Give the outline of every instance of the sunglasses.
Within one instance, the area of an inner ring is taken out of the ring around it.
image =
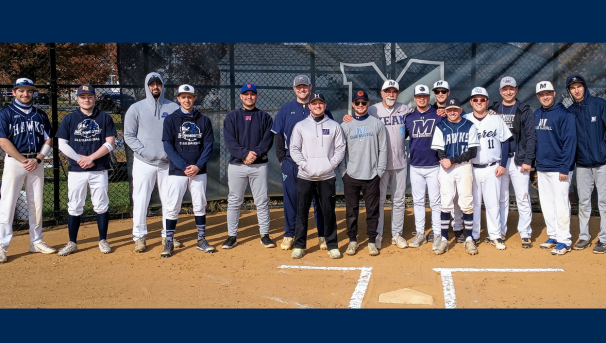
[[[436,90],[435,89],[434,94],[446,94],[450,91],[446,90]]]
[[[488,101],[488,99],[484,98],[475,98],[471,99],[471,103],[472,102],[479,103],[477,102],[483,103]]]
[[[368,104],[370,102],[366,101],[356,101],[353,103],[357,106],[364,105],[364,106]]]

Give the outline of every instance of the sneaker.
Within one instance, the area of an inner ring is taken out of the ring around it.
[[[438,245],[438,248],[434,251],[436,255],[444,254],[447,250],[448,252],[448,241],[442,238]]]
[[[183,247],[183,244],[175,239],[173,239],[173,247],[175,248],[179,248]],[[162,240],[162,246],[165,246],[166,244],[166,237],[163,237]]]
[[[328,252],[328,253],[331,259],[338,259],[342,257],[342,256],[339,250],[337,249],[333,249]]]
[[[426,237],[425,237],[424,233],[418,233],[418,235],[417,233],[411,242],[410,242],[409,246],[415,248],[417,248],[426,243],[427,243]]]
[[[56,249],[51,247],[45,242],[41,242],[34,244],[30,245],[30,252],[35,253],[37,252],[45,254],[51,254],[56,252],[57,250]]]
[[[264,247],[269,248],[275,248],[276,246],[276,245],[271,239],[268,234],[264,234],[266,235],[261,235],[261,243]]]
[[[441,236],[434,236],[433,239],[432,246],[432,250],[437,250],[440,244],[441,240]]]
[[[224,249],[231,249],[237,245],[237,243],[236,236],[228,236],[228,237],[221,247]]]
[[[304,249],[295,248],[292,253],[291,256],[291,257],[295,259],[299,259],[303,257],[305,254],[305,253]],[[284,250],[286,250],[285,248]]]
[[[456,239],[456,243],[464,243],[466,242],[466,238],[463,230],[459,230],[461,231],[454,231],[454,234]]]
[[[197,241],[197,250],[205,251],[205,252],[209,253],[213,253],[217,250],[206,241],[205,237],[200,237],[202,238]]]
[[[358,243],[355,241],[350,241],[348,247],[346,251],[346,254],[351,255],[355,255],[356,251],[358,247]],[[375,247],[376,249],[376,244]]]
[[[550,238],[539,246],[543,249],[549,249],[554,247],[558,244],[557,240]]]
[[[107,240],[104,239],[99,241],[99,247],[100,251],[104,254],[110,253],[111,252],[111,248]]]
[[[135,247],[134,251],[138,253],[144,252],[146,249],[146,238],[144,237],[142,237],[135,241]]]
[[[77,251],[77,244],[71,241],[69,241],[64,248],[59,251],[58,254],[60,256],[66,256],[72,253]]]
[[[522,238],[522,247],[526,249],[530,248],[532,247],[532,243],[530,238]]]
[[[473,239],[469,239],[471,240],[465,240],[464,245],[465,248],[468,254],[473,255],[479,254],[478,253],[478,251]]]
[[[591,242],[588,240],[580,240],[572,247],[576,250],[582,250],[586,248],[591,245]]]
[[[6,249],[3,244],[0,244],[0,263],[4,263],[7,262],[7,253]]]
[[[284,238],[281,244],[281,249],[283,250],[287,250],[291,249],[294,243],[294,237],[284,237]]]
[[[598,240],[598,241],[596,244],[596,245],[593,250],[593,253],[599,254],[603,254],[606,253],[606,243],[602,243],[602,242]]]
[[[319,239],[319,246],[321,250],[328,250],[328,248],[327,246],[325,237],[321,237],[317,238]]]
[[[382,239],[383,239],[381,234],[377,234],[376,238],[375,239],[375,244],[376,248],[380,250],[382,247]]]
[[[433,242],[434,240],[434,234],[432,230],[427,236],[427,241],[429,242]]]
[[[374,256],[379,255],[379,251],[376,247],[376,243],[370,243],[368,244],[369,252],[370,256]]]
[[[560,243],[555,246],[555,247],[551,252],[552,255],[563,255],[571,251],[571,248],[567,245],[563,243]]]
[[[506,245],[505,245],[503,240],[500,238],[498,238],[494,240],[489,241],[491,242],[489,243],[497,248],[497,250],[504,250],[506,249]]]
[[[392,237],[392,244],[396,244],[397,247],[401,249],[407,248],[408,246],[408,244],[405,239],[398,234],[397,234]]]
[[[162,252],[161,251],[161,256],[162,258],[166,258],[171,257],[174,251],[174,243],[170,241],[166,241],[166,244],[164,244],[164,248]]]

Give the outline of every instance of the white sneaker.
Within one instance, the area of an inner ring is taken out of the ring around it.
[[[381,234],[377,234],[376,238],[375,239],[375,244],[376,248],[380,250],[382,247],[382,236]]]
[[[0,263],[4,263],[7,262],[7,251],[4,245],[2,244],[0,244]]]
[[[111,252],[111,248],[107,240],[100,240],[99,243],[99,247],[100,251],[104,254],[110,253]]]
[[[329,251],[328,254],[329,255],[331,259],[338,259],[342,257],[342,256],[339,250],[337,249],[333,249]]]
[[[443,236],[438,245],[438,248],[434,251],[436,255],[444,254],[447,250],[448,252],[448,242]],[[434,240],[435,242],[435,238],[434,236]]]
[[[411,247],[417,248],[426,243],[427,243],[427,241],[424,233],[417,233],[409,245]]]
[[[356,251],[358,247],[358,243],[355,241],[351,241],[348,246],[347,251],[346,249],[346,254],[351,255],[355,255]]]
[[[397,234],[393,237],[392,238],[392,244],[396,244],[397,247],[401,249],[407,248],[408,246],[408,244],[405,239],[398,234]]]
[[[38,242],[40,243],[32,244],[30,246],[30,250],[28,250],[32,253],[37,253],[37,252],[45,254],[51,254],[56,252],[57,250],[56,249],[51,247],[45,242]]]
[[[379,255],[379,251],[376,247],[376,243],[370,243],[368,244],[369,252],[370,256],[374,256]]]
[[[506,246],[501,238],[496,238],[498,239],[492,240],[491,239],[490,244],[494,246],[499,250],[505,250],[506,248]]]
[[[441,240],[442,237],[439,235],[434,235],[432,245],[432,250],[436,251],[438,248],[440,244]]]
[[[58,255],[61,256],[66,256],[76,251],[77,251],[77,244],[71,241],[69,241],[64,248],[59,251]]]
[[[325,237],[320,237],[318,238],[319,240],[319,246],[321,250],[327,250],[327,246]]]

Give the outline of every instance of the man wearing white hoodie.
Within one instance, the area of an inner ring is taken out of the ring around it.
[[[336,215],[335,214],[335,186],[336,176],[334,171],[345,156],[346,144],[342,128],[339,124],[325,116],[326,102],[325,98],[321,93],[316,93],[311,96],[309,105],[311,112],[310,116],[297,123],[293,129],[290,140],[290,152],[292,160],[298,165],[297,184],[297,213],[295,225],[295,239],[294,248],[291,257],[296,258],[302,258],[305,252],[307,237],[309,210],[313,198],[318,198],[323,215],[326,242],[330,258],[340,258],[341,254],[338,248]]]
[[[163,216],[162,245],[166,243],[166,229],[165,220],[167,207],[163,204],[167,199],[169,163],[163,145],[162,139],[163,125],[165,117],[179,109],[179,105],[164,98],[165,90],[162,77],[157,72],[152,72],[147,75],[145,82],[146,98],[135,103],[126,112],[124,120],[124,138],[127,145],[132,149],[134,154],[133,167],[133,225],[133,233],[135,244],[135,251],[140,253],[146,250],[146,236],[148,232],[146,221],[147,211],[154,186],[157,181],[162,208]],[[173,244],[176,248],[181,247],[181,243],[174,240]]]

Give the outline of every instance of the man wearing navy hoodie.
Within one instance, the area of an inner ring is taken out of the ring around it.
[[[571,240],[570,227],[570,212],[569,189],[574,163],[577,140],[575,120],[574,114],[564,107],[562,103],[555,103],[555,97],[556,93],[550,81],[541,81],[536,86],[536,94],[542,106],[534,112],[537,143],[536,156],[536,166],[538,178],[539,198],[546,226],[549,239],[540,245],[543,249],[553,248],[552,255],[563,255],[570,251]]]
[[[174,251],[174,235],[183,197],[188,187],[191,194],[193,209],[198,235],[197,249],[210,253],[216,250],[205,240],[206,212],[206,188],[207,182],[206,165],[210,158],[212,152],[214,140],[212,125],[209,118],[203,115],[194,108],[196,98],[193,86],[185,84],[178,87],[177,99],[181,107],[166,118],[163,125],[162,141],[169,160],[169,169],[167,199],[165,203],[167,207],[166,218],[166,243],[160,257],[170,257]]]
[[[589,221],[591,213],[591,196],[595,185],[598,191],[598,202],[601,220],[599,239],[592,252],[604,254],[606,250],[606,215],[606,100],[591,96],[585,80],[579,73],[568,76],[566,84],[567,89],[574,102],[568,109],[575,115],[577,139],[576,158],[576,172],[577,190],[579,198],[579,223],[580,233],[579,240],[574,246],[574,250],[582,250],[590,245],[591,237],[589,233]]]
[[[224,137],[225,145],[231,155],[229,160],[228,173],[228,180],[229,190],[227,215],[228,237],[222,248],[231,250],[237,243],[236,238],[240,214],[240,208],[244,200],[244,194],[249,183],[254,198],[261,237],[261,244],[268,248],[275,247],[275,243],[269,238],[270,214],[269,209],[267,155],[273,144],[273,135],[271,131],[273,120],[268,113],[256,108],[256,104],[258,97],[257,89],[254,84],[249,83],[242,86],[240,96],[242,107],[229,113],[226,117],[224,123]]]

